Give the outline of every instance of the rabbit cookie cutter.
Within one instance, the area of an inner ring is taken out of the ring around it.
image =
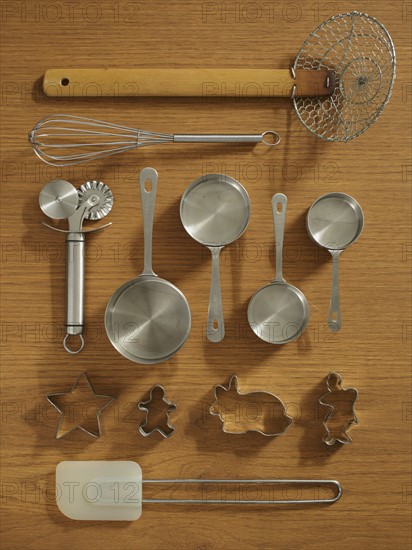
[[[322,440],[329,446],[333,445],[337,442],[344,444],[351,444],[352,440],[347,433],[352,424],[358,424],[358,420],[354,408],[358,393],[357,389],[353,388],[347,388],[342,387],[342,378],[340,374],[336,372],[330,372],[327,378],[326,383],[328,392],[319,399],[319,404],[329,409],[323,421],[325,429],[325,434]]]
[[[173,434],[176,428],[169,422],[169,414],[176,410],[176,405],[167,399],[165,390],[162,385],[157,384],[152,387],[150,391],[148,400],[139,402],[138,405],[138,409],[146,413],[146,417],[144,421],[139,427],[139,432],[145,437],[150,435],[157,431],[165,438],[170,438]],[[163,420],[158,420],[159,411],[163,416]]]
[[[284,403],[274,394],[259,390],[244,393],[239,390],[238,376],[233,374],[227,387],[218,384],[214,388],[215,401],[209,408],[210,415],[218,416],[223,424],[222,428],[223,432],[231,434],[243,434],[254,431],[266,436],[274,437],[283,434],[293,422],[293,418],[288,415]]]

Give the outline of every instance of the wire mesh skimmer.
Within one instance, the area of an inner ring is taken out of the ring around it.
[[[360,135],[376,121],[390,98],[395,77],[396,61],[394,45],[386,28],[374,18],[358,12],[352,12],[335,16],[326,21],[310,34],[296,57],[291,70],[292,79],[291,96],[297,115],[306,128],[323,140],[346,142]],[[163,143],[182,142],[236,142],[263,143],[276,146],[280,141],[279,135],[272,131],[254,135],[199,135],[193,134],[185,135],[151,132],[87,118],[64,114],[47,116],[38,122],[29,135],[29,140],[39,158],[50,165],[68,165],[82,163],[139,147]],[[315,94],[303,95],[300,84],[307,73],[311,75],[327,74],[325,86]],[[191,70],[177,69],[181,79]],[[251,69],[248,75],[253,78],[256,70]],[[272,96],[284,95],[283,91],[278,94],[273,91]],[[162,69],[158,69],[160,81]],[[274,70],[278,75],[282,70]]]
[[[299,118],[304,125],[317,136],[328,141],[348,141],[358,136],[368,129],[379,116],[389,100],[395,79],[396,67],[396,57],[393,42],[386,28],[374,18],[358,12],[336,15],[320,25],[306,40],[296,58],[292,70],[304,69],[309,70],[326,68],[335,72],[335,91],[330,97],[293,97],[294,107]]]

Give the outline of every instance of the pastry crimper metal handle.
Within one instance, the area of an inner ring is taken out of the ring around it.
[[[84,323],[84,259],[85,237],[83,233],[68,233],[66,237],[66,319],[65,323],[66,329],[66,335],[63,342],[65,349],[70,353],[78,353],[84,347],[84,339],[82,335]],[[70,335],[79,335],[81,343],[80,348],[76,350],[70,349],[67,342]]]
[[[90,196],[76,211],[74,215],[69,218],[69,228],[80,229],[75,231],[67,231],[66,236],[66,315],[65,320],[66,334],[63,341],[63,345],[66,351],[72,354],[77,354],[83,349],[84,345],[83,328],[84,330],[84,285],[85,263],[85,233],[97,231],[111,224],[110,223],[98,228],[93,229],[86,231],[81,230],[82,222],[92,208],[96,207],[99,201],[98,197]],[[78,348],[71,349],[68,341],[71,336],[78,336],[80,340],[80,344]]]
[[[113,197],[109,188],[104,184],[95,180],[86,183],[77,191],[72,184],[63,180],[54,180],[46,185],[40,193],[40,206],[44,213],[54,219],[68,218],[69,230],[59,229],[43,222],[44,225],[54,230],[66,233],[66,316],[65,320],[66,334],[62,343],[67,352],[74,354],[80,353],[84,346],[84,339],[83,335],[84,319],[85,233],[99,230],[112,224],[106,224],[97,228],[86,230],[81,229],[84,219],[102,219],[110,210],[113,203]],[[80,342],[77,348],[70,348],[68,339],[72,336],[78,336]]]

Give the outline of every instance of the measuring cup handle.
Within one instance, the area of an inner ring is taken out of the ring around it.
[[[333,263],[332,282],[332,286],[331,297],[328,321],[328,325],[330,329],[334,332],[338,331],[341,327],[340,297],[339,296],[339,258],[341,251],[336,250],[332,252]]]
[[[220,252],[223,247],[209,247],[212,254],[212,272],[209,305],[207,326],[206,333],[208,340],[212,342],[219,342],[224,338],[225,330],[224,324],[222,300],[220,280]]]
[[[284,232],[287,207],[287,197],[281,193],[277,193],[272,198],[272,207],[274,223],[276,254],[276,272],[275,281],[283,281],[282,266]],[[281,210],[277,209],[280,204]]]
[[[152,267],[152,242],[153,232],[154,210],[157,190],[158,174],[154,168],[146,167],[140,173],[140,189],[142,208],[144,235],[144,270],[142,275],[154,275]]]

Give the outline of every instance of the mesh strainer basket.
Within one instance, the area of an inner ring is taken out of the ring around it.
[[[321,24],[317,29],[312,32],[303,45],[296,58],[293,67],[294,72],[299,69],[311,70],[325,68],[335,71],[335,91],[331,96],[313,97],[293,97],[294,107],[299,118],[304,125],[317,136],[328,141],[348,141],[359,135],[369,128],[378,117],[390,98],[395,78],[396,58],[393,42],[385,27],[375,19],[365,14],[354,12],[335,16]]]

